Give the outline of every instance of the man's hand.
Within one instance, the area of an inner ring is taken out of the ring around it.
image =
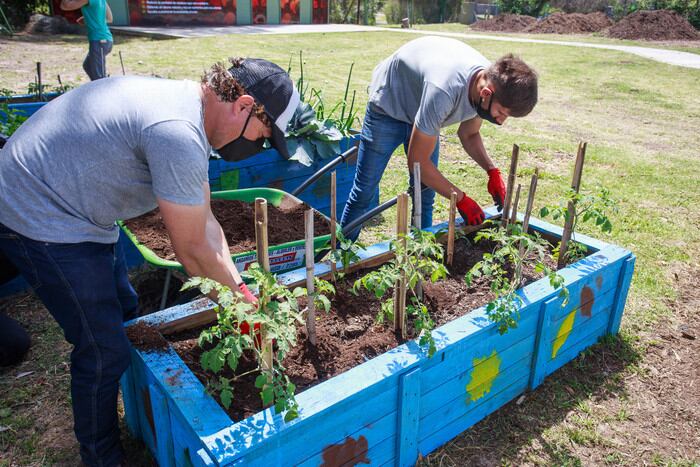
[[[484,222],[485,216],[483,211],[479,205],[472,199],[467,196],[463,192],[463,197],[457,204],[457,209],[462,217],[468,225],[478,225]]]
[[[239,290],[240,292],[243,296],[246,301],[252,304],[253,304],[257,303],[258,299],[252,293],[248,288],[246,284],[242,282],[239,286]]]
[[[489,178],[487,186],[488,191],[491,195],[497,207],[499,212],[502,211],[505,198],[506,194],[506,189],[502,178],[500,172],[498,168],[494,168],[487,171]]]

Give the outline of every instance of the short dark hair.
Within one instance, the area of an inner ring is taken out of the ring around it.
[[[510,110],[511,116],[516,117],[523,117],[530,113],[537,103],[538,97],[538,74],[522,60],[512,54],[506,54],[488,67],[485,72],[487,80],[495,86],[495,98],[501,105]]]
[[[243,95],[247,94],[245,89],[231,74],[223,63],[218,62],[202,75],[201,83],[207,86],[218,96],[221,101],[228,102],[233,102]],[[269,127],[272,123],[266,113],[263,105],[256,102],[253,107],[254,115],[260,119],[262,123]],[[233,67],[240,67],[245,58],[233,57],[228,59]]]

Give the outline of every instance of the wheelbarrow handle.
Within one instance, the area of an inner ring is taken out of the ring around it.
[[[352,147],[339,155],[312,175],[307,179],[293,191],[292,191],[290,195],[297,196],[307,189],[308,187],[322,176],[341,163],[347,161],[350,157],[354,156],[358,149],[354,144]]]

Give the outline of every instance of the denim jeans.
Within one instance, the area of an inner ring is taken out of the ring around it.
[[[113,45],[112,41],[103,40],[101,41],[89,41],[89,51],[83,62],[83,68],[88,75],[91,81],[107,77],[106,62],[106,56],[111,52]]]
[[[379,112],[370,104],[367,108],[361,134],[361,139],[358,152],[356,173],[353,185],[341,219],[341,226],[347,225],[366,212],[391,156],[396,148],[402,144],[407,153],[413,125],[396,120]],[[432,225],[432,217],[435,192],[430,189],[426,189],[422,191],[421,215],[421,226],[426,227]],[[430,159],[437,167],[439,156],[439,138]],[[350,240],[356,240],[359,235],[361,226],[346,235]],[[413,172],[409,170],[409,189],[413,197]]]
[[[122,322],[135,316],[137,307],[136,293],[129,283],[123,251],[114,244],[85,243],[67,244],[50,243],[32,240],[0,224],[0,249],[19,270],[63,330],[66,340],[74,346],[71,355],[71,391],[75,433],[80,445],[81,459],[89,466],[112,466],[121,462],[123,454],[121,446],[117,412],[117,403],[119,379],[130,363],[130,347]]]

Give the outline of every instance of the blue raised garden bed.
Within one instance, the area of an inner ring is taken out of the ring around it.
[[[523,303],[518,327],[501,336],[486,316],[484,306],[433,331],[438,352],[430,359],[415,342],[409,342],[299,394],[300,416],[287,424],[269,408],[236,424],[223,411],[172,349],[162,354],[132,350],[132,364],[121,380],[128,428],[146,443],[160,465],[247,465],[256,466],[293,465],[413,465],[420,454],[425,456],[522,393],[537,387],[546,377],[607,334],[618,333],[636,258],[630,251],[579,234],[575,237],[594,253],[561,271],[572,298],[566,307],[545,278],[519,290]],[[205,299],[140,318],[153,325],[167,325],[208,308],[212,304]],[[533,219],[530,227],[550,236],[561,237],[561,228]],[[279,277],[287,284],[301,280],[304,273],[298,270]],[[386,253],[387,244],[372,246],[364,257]],[[328,271],[326,265],[319,265],[317,273]]]

